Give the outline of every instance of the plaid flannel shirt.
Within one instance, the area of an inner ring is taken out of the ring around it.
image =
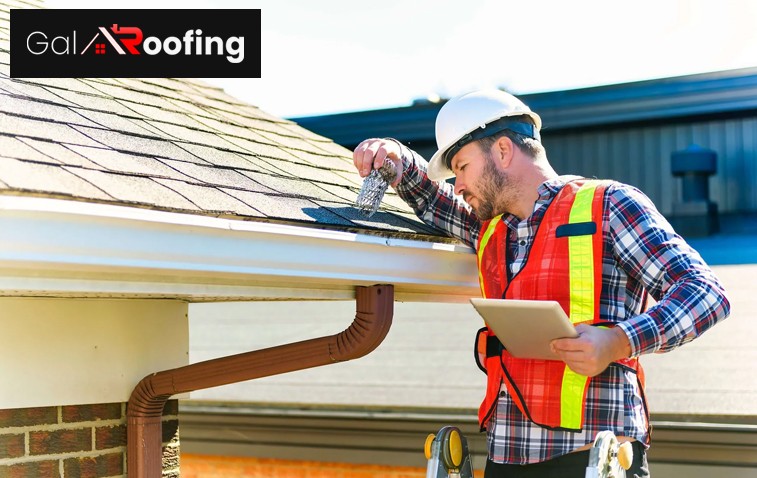
[[[633,356],[657,352],[667,352],[695,338],[728,315],[730,306],[722,286],[698,253],[678,235],[646,196],[634,187],[615,182],[608,187],[605,197],[603,279],[600,307],[601,321],[615,322],[628,335]],[[617,367],[609,367],[606,371],[592,379],[587,395],[584,429],[580,432],[552,430],[533,424],[521,413],[503,387],[496,408],[487,426],[489,459],[497,463],[522,464],[540,462],[563,455],[591,442],[599,431],[612,430],[615,434],[634,438],[649,444],[648,413],[643,393],[633,372]],[[468,205],[454,193],[452,184],[432,182],[426,175],[427,163],[419,154],[402,146],[404,175],[396,190],[423,221],[476,248],[482,224]],[[502,218],[508,228],[508,242],[513,260],[508,266],[512,277],[524,266],[537,229],[547,207],[565,183],[577,176],[561,176],[541,184],[532,215],[524,220],[506,214]],[[658,302],[646,311],[641,310],[647,292]]]

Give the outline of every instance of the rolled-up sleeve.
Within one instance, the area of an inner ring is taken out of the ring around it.
[[[454,194],[454,186],[446,182],[436,182],[429,179],[427,175],[427,161],[418,154],[405,146],[400,144],[402,152],[403,170],[403,177],[395,189],[400,197],[410,206],[421,220],[453,237],[457,238],[468,245],[475,248],[480,228],[480,223],[466,202]]]

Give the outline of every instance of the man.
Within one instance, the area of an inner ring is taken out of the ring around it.
[[[584,477],[590,446],[599,431],[610,430],[622,441],[631,441],[635,457],[628,476],[649,477],[645,451],[650,441],[648,412],[643,390],[643,373],[637,359],[640,354],[669,351],[697,337],[729,314],[729,304],[721,284],[703,260],[674,230],[645,195],[635,188],[621,183],[558,175],[550,165],[540,139],[541,118],[518,99],[499,90],[473,92],[447,101],[436,118],[436,138],[439,149],[428,162],[393,139],[367,139],[355,148],[353,162],[362,177],[391,159],[400,173],[392,185],[422,220],[469,244],[477,251],[480,283],[484,297],[558,301],[576,326],[579,337],[554,340],[550,346],[562,361],[513,358],[487,329],[482,329],[476,344],[480,367],[487,373],[487,392],[479,412],[480,426],[487,431],[488,457],[484,477]],[[658,302],[645,311],[647,293]],[[441,180],[455,176],[454,186]]]

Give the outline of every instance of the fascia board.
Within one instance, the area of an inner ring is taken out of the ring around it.
[[[470,248],[460,245],[419,241],[277,224],[263,223],[37,197],[1,196],[0,201],[0,294],[7,296],[153,297],[182,299],[188,301],[352,299],[357,285],[394,284],[397,301],[463,302],[479,294],[475,258]]]

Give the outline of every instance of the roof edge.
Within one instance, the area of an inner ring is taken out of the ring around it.
[[[429,242],[293,226],[208,217],[111,205],[22,196],[1,196],[0,202],[0,289],[5,296],[28,296],[172,298],[194,302],[241,300],[353,300],[355,286],[394,284],[396,299],[401,301],[464,302],[478,294],[475,258],[470,248],[455,244]]]

